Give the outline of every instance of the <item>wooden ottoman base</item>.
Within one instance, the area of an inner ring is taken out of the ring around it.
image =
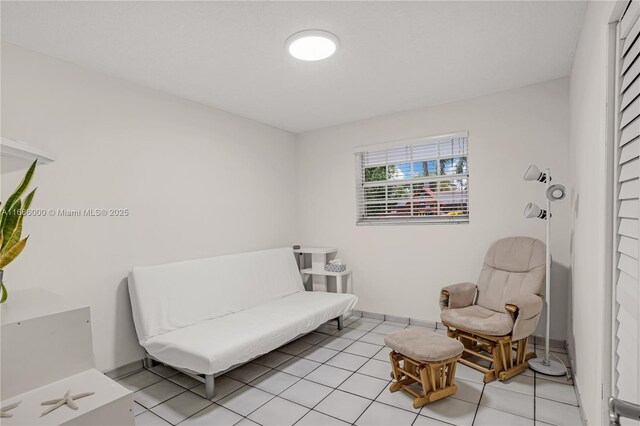
[[[392,377],[394,380],[389,389],[392,393],[402,389],[414,397],[413,407],[417,409],[429,403],[446,397],[456,393],[457,387],[454,383],[456,364],[461,355],[440,361],[433,362],[423,361],[417,361],[393,350],[390,354],[390,359],[392,366]],[[421,384],[422,389],[421,391],[409,385],[417,382]]]

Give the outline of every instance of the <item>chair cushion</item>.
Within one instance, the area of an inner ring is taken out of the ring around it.
[[[417,328],[412,328],[391,333],[386,336],[384,340],[386,345],[395,351],[407,356],[415,360],[431,362],[441,361],[447,359],[455,357],[461,354],[464,348],[463,344],[457,340],[436,333],[431,331]]]
[[[534,269],[545,265],[545,246],[543,242],[533,238],[519,236],[521,237],[510,237],[501,239],[494,242],[487,251],[485,258],[485,264],[492,268],[512,272],[528,272]]]
[[[502,336],[510,334],[513,328],[513,321],[511,316],[505,313],[496,312],[477,305],[473,305],[464,308],[456,309],[449,309],[441,312],[441,318],[443,322],[454,327],[477,333],[494,336]]]
[[[506,313],[505,306],[507,299],[526,294],[535,294],[540,292],[545,279],[546,252],[544,242],[528,237],[509,237],[494,242],[488,250],[485,258],[484,265],[477,283],[478,292],[476,304],[493,311]]]

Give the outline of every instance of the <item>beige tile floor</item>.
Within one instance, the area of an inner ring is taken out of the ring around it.
[[[406,324],[365,318],[352,317],[345,321],[346,328],[340,331],[331,323],[279,349],[216,378],[216,395],[211,401],[204,398],[204,385],[193,379],[168,367],[160,365],[125,376],[117,381],[134,391],[136,425],[299,425],[404,425],[408,426],[437,425],[582,425],[574,386],[570,379],[545,377],[530,370],[506,382],[482,383],[482,374],[463,365],[457,365],[456,382],[459,389],[455,395],[415,410],[411,398],[403,392],[389,393],[390,380],[389,349],[384,346],[384,335],[407,326]]]

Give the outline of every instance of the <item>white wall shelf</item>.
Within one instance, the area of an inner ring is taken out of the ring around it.
[[[343,272],[333,272],[327,271],[323,268],[331,260],[335,259],[338,249],[331,247],[302,247],[299,249],[294,249],[294,253],[298,255],[298,263],[305,288],[310,291],[330,291],[334,286],[337,293],[351,293],[351,289],[352,273],[350,268]],[[308,267],[309,259],[312,264]]]
[[[55,159],[52,153],[46,151],[32,146],[27,143],[10,139],[1,136],[0,141],[0,156],[10,158],[25,160],[31,162],[37,159],[39,164],[45,164],[53,162]]]
[[[351,270],[349,269],[346,270],[342,272],[335,272],[317,269],[310,268],[306,268],[302,270],[301,269],[301,273],[306,275],[310,275],[333,276],[345,276],[351,274]]]
[[[337,248],[333,248],[313,247],[303,247],[299,249],[294,249],[294,253],[303,254],[326,254],[335,253],[337,252]]]

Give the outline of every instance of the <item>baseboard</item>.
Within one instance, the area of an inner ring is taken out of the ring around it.
[[[436,322],[394,315],[390,315],[378,313],[369,312],[365,311],[353,311],[354,315],[358,316],[386,321],[396,322],[406,324],[422,326],[436,329]]]
[[[104,373],[106,376],[114,380],[137,371],[142,370],[143,366],[142,360],[138,360],[122,366],[116,368],[108,371]]]
[[[404,324],[410,324],[410,318],[408,317],[385,315],[384,321],[390,321],[399,323]]]
[[[409,323],[410,325],[414,325],[426,327],[435,329],[437,327],[437,323],[432,321],[421,320],[417,319],[409,318]]]
[[[581,419],[584,425],[588,425],[586,414],[584,410],[581,396],[579,380],[576,376],[572,374],[572,379],[574,383],[574,387],[576,391],[578,406],[581,417]],[[570,363],[573,364],[571,359],[570,357]],[[572,373],[573,371],[573,365],[572,366]]]
[[[406,323],[414,325],[418,325],[427,327],[431,327],[435,329],[447,329],[440,321],[435,322],[391,315],[362,311],[353,311],[354,315],[363,317],[396,322]],[[561,350],[562,352],[566,352],[567,348],[566,340],[550,338],[549,341],[550,348]],[[543,346],[545,344],[545,340],[544,336],[536,336],[534,335],[531,343],[534,343],[539,346]]]
[[[369,318],[373,319],[384,320],[385,316],[384,314],[375,313],[363,311],[362,313],[362,317]]]
[[[549,338],[549,344],[550,348],[563,350],[563,352],[567,352],[567,345],[566,340],[557,339]],[[545,336],[540,336],[535,335],[533,336],[536,346],[544,347],[545,343]]]

